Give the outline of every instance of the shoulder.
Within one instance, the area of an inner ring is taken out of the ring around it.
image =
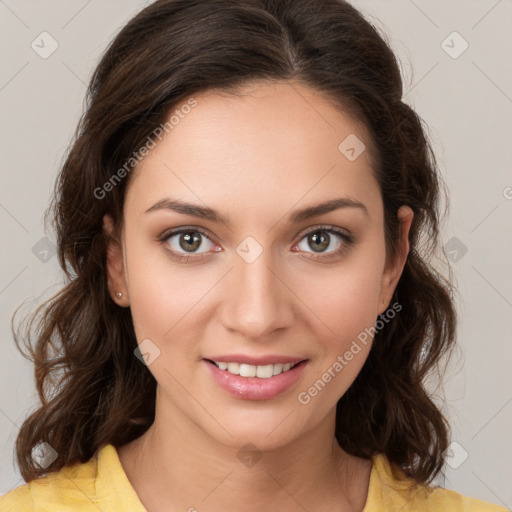
[[[24,484],[17,487],[6,494],[0,497],[0,512],[30,511],[34,510],[34,505],[30,493],[29,484]]]
[[[145,512],[145,509],[128,479],[120,462],[116,448],[111,444],[106,444],[99,448],[87,462],[79,462],[72,465],[65,466],[59,470],[33,480],[14,489],[0,498],[0,512],[49,512],[79,510],[83,512],[98,512],[98,510],[130,510],[130,512]]]
[[[418,485],[413,479],[406,476],[403,470],[393,463],[383,454],[377,454],[372,457],[373,465],[367,504],[363,512],[373,512],[379,510],[383,510],[407,512],[437,512],[441,511],[460,512],[508,512],[507,508],[474,498],[462,495],[455,491],[433,486]]]
[[[96,458],[92,457],[89,461],[68,466],[19,486],[15,488],[0,498],[0,512],[29,512],[33,511],[44,512],[54,512],[56,505],[69,505],[86,501],[93,506],[92,502],[88,497],[95,496]]]

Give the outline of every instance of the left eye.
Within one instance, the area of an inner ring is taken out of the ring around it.
[[[326,253],[333,254],[337,254],[346,248],[344,247],[351,243],[351,238],[346,234],[336,229],[330,228],[315,228],[315,229],[305,234],[298,245],[299,249],[304,240],[307,245],[313,248],[313,252],[321,255]],[[310,252],[302,248],[300,249],[306,252]],[[339,240],[336,242],[336,237]]]

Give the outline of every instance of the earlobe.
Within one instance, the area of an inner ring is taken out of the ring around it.
[[[106,240],[106,266],[109,292],[113,300],[120,306],[128,306],[127,288],[126,284],[123,259],[123,252],[121,242],[114,237],[114,222],[111,214],[106,214],[103,218],[103,227]]]
[[[410,250],[409,237],[409,233],[414,215],[413,210],[409,207],[404,205],[399,208],[397,215],[400,223],[400,231],[399,250],[393,265],[389,265],[385,270],[382,277],[381,286],[381,293],[378,314],[382,314],[388,307],[396,287],[401,276]]]

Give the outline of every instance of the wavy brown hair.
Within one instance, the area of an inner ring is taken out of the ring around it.
[[[106,255],[107,240],[101,219],[108,212],[115,218],[114,237],[120,233],[125,193],[130,174],[99,199],[98,191],[168,117],[174,108],[196,93],[214,89],[235,94],[241,86],[258,81],[291,80],[319,91],[368,129],[372,146],[373,170],[379,182],[383,200],[387,258],[397,256],[399,228],[396,212],[401,205],[408,205],[415,213],[409,235],[410,253],[392,299],[403,307],[398,316],[378,331],[364,367],[337,405],[336,437],[343,450],[365,459],[380,451],[420,483],[430,483],[443,469],[443,455],[449,443],[449,424],[426,390],[426,380],[455,345],[456,316],[452,281],[435,269],[431,259],[439,248],[441,177],[421,118],[402,100],[403,88],[399,65],[384,36],[351,5],[342,0],[158,0],[141,11],[119,32],[100,60],[88,87],[86,108],[64,161],[45,220],[50,216],[57,235],[59,261],[66,278],[65,287],[37,308],[23,324],[23,334],[13,328],[16,345],[24,338],[28,348],[27,358],[34,362],[36,386],[42,404],[25,419],[16,440],[16,457],[23,478],[28,481],[79,461],[86,462],[104,442],[118,447],[142,435],[154,421],[156,380],[134,354],[137,344],[129,308],[116,306],[107,288]],[[59,455],[50,467],[42,468],[31,457],[32,449],[41,442],[48,442]]]

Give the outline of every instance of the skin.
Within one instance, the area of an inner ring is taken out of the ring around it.
[[[148,367],[157,382],[155,423],[144,435],[118,449],[120,460],[131,483],[148,512],[163,510],[231,511],[326,510],[362,511],[366,502],[372,462],[346,454],[334,438],[336,404],[360,372],[371,347],[371,341],[305,406],[296,397],[319,379],[365,328],[371,327],[388,306],[409,252],[408,234],[414,212],[404,205],[397,213],[402,227],[399,256],[393,261],[386,260],[383,207],[380,189],[371,169],[368,149],[351,162],[337,148],[350,133],[371,146],[364,128],[336,108],[318,92],[291,81],[247,85],[240,96],[210,91],[196,96],[197,106],[148,154],[131,175],[126,197],[121,243],[111,242],[108,249],[108,280],[112,298],[121,306],[130,307],[138,342],[149,338],[161,353]],[[231,353],[257,355],[280,354],[310,359],[299,383],[271,400],[246,400],[231,396],[212,380],[203,357]],[[180,246],[180,234],[165,243],[180,254],[206,255],[202,260],[183,262],[172,259],[156,237],[183,226],[203,228],[209,235],[193,253]],[[170,197],[212,208],[233,221],[229,227],[169,210],[145,211],[160,200]],[[367,205],[368,215],[358,208],[342,208],[292,225],[286,220],[291,211],[346,195]],[[330,245],[317,252],[305,233],[321,224],[347,230],[355,239],[345,252],[330,259],[314,260],[315,255],[332,253],[346,241],[329,232]],[[247,236],[252,236],[263,249],[260,257],[248,264],[235,250]],[[248,443],[254,444],[261,458],[249,468],[236,455]],[[112,217],[104,216],[105,231],[112,231]],[[117,290],[125,294],[120,300],[114,295]]]

